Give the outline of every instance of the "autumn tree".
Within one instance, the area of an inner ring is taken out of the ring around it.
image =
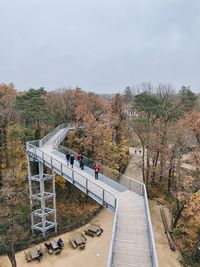
[[[6,129],[9,123],[11,123],[15,118],[16,120],[16,113],[14,108],[16,97],[16,91],[13,85],[0,84],[0,183],[2,187],[3,181],[4,171],[3,171],[6,167],[6,163],[7,159],[6,154]]]
[[[111,107],[108,102],[99,97],[93,93],[85,93],[81,91],[76,92],[76,107],[75,111],[76,119],[78,125],[84,125],[84,128],[77,128],[76,131],[72,132],[68,135],[68,139],[66,145],[72,147],[78,151],[80,151],[88,157],[93,159],[115,170],[120,170],[122,165],[128,164],[127,163],[128,154],[127,149],[127,143],[124,137],[120,138],[119,143],[115,142],[116,132],[115,125],[115,120],[119,119],[111,111]],[[118,110],[116,107],[117,112],[118,114]]]
[[[51,118],[51,114],[45,101],[46,92],[43,87],[38,89],[31,89],[23,94],[19,96],[17,96],[16,101],[16,107],[19,112],[20,112],[22,119],[22,121],[26,127],[33,128],[35,129],[35,139],[41,138],[40,137],[42,128]]]
[[[143,92],[135,96],[134,102],[139,114],[139,116],[134,118],[133,121],[133,128],[135,132],[139,138],[141,143],[143,152],[142,155],[142,166],[143,180],[148,188],[149,179],[150,171],[150,150],[149,150],[151,142],[152,132],[152,128],[156,121],[158,112],[159,110],[159,100],[157,96],[148,92]]]
[[[130,87],[128,87],[130,86],[126,87],[123,93],[123,99],[125,103],[129,103],[133,102],[133,93]]]
[[[179,232],[178,239],[180,240],[181,238],[181,244],[182,252],[184,252],[184,254],[189,256],[193,262],[194,263],[200,263],[200,252],[199,248],[200,242],[200,238],[199,240],[200,234],[199,232],[200,228],[200,210],[199,206],[200,198],[200,191],[199,189],[196,193],[190,194],[185,204],[185,207],[182,213],[181,219],[179,221],[177,225],[177,228]]]
[[[12,182],[21,184],[25,179],[27,175],[27,161],[25,147],[25,142],[34,138],[34,137],[30,131],[26,128],[19,124],[15,123],[16,124],[9,125],[6,130],[7,141],[6,150],[7,157],[8,175],[6,176],[10,177]]]
[[[181,99],[181,106],[183,113],[186,113],[192,111],[195,107],[197,103],[197,99],[198,99],[197,95],[191,91],[190,87],[187,87],[183,86],[179,92],[179,95]]]
[[[183,121],[184,125],[189,128],[194,135],[194,137],[195,137],[198,144],[200,144],[200,112],[198,111],[192,110],[194,111],[192,111],[188,113],[184,116]]]
[[[144,91],[135,96],[134,100],[135,106],[138,112],[138,117],[133,118],[133,127],[135,132],[139,138],[143,149],[142,167],[143,171],[143,179],[148,187],[149,178],[151,177],[154,184],[155,180],[155,176],[158,175],[159,170],[160,182],[162,182],[164,176],[166,176],[166,169],[170,168],[169,169],[169,177],[171,177],[173,163],[176,159],[173,157],[169,158],[170,151],[171,149],[173,155],[178,155],[177,151],[175,151],[178,146],[172,147],[169,139],[171,130],[179,119],[181,115],[181,111],[180,109],[181,105],[180,100],[176,95],[173,89],[170,85],[164,85],[160,84],[154,91],[151,87],[146,88],[149,89]],[[170,189],[170,181],[168,186]],[[170,164],[167,163],[170,161]]]
[[[80,90],[76,89],[77,90],[62,88],[64,89],[60,89],[53,91],[48,92],[46,99],[47,104],[52,112],[52,116],[54,121],[56,124],[60,124],[66,122],[74,122],[75,120],[75,111],[77,104],[77,95]]]
[[[15,252],[18,246],[20,240],[21,240],[25,237],[24,230],[22,226],[22,224],[20,224],[22,216],[23,215],[20,210],[20,206],[25,194],[23,189],[5,189],[0,191],[0,207],[3,212],[0,216],[0,254],[3,255],[7,255],[11,263],[12,267],[16,267],[17,265],[15,256]]]

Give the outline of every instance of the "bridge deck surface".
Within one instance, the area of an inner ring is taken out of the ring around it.
[[[82,174],[94,183],[113,193],[117,197],[118,201],[118,211],[116,233],[114,242],[113,257],[113,267],[152,267],[150,248],[147,225],[147,220],[145,210],[144,200],[143,196],[141,196],[121,186],[117,187],[111,183],[107,183],[103,180],[95,180],[93,175],[91,175],[93,171],[89,168],[84,169],[86,170],[81,170],[77,167],[77,163],[75,163],[74,170],[78,173]],[[53,149],[53,142],[65,129],[61,129],[58,133],[53,136],[41,149],[44,152],[48,154],[59,162],[66,164],[66,160],[62,153],[57,153],[55,149]]]

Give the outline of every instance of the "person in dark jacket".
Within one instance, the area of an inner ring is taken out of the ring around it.
[[[84,157],[81,153],[80,160],[80,167],[83,171],[84,169]]]
[[[67,165],[69,165],[70,157],[70,155],[68,151],[66,154]]]
[[[72,169],[74,164],[74,159],[75,159],[73,154],[71,154],[70,158],[70,162]]]

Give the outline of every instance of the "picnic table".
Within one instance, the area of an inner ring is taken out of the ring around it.
[[[90,225],[85,231],[86,234],[92,237],[96,236],[100,236],[102,234],[103,230],[100,226],[94,225]]]
[[[59,249],[59,247],[56,241],[54,240],[52,241],[51,242],[51,243],[53,250]]]
[[[39,259],[40,257],[40,256],[36,248],[37,247],[32,247],[30,250],[31,257],[34,261],[34,259]]]
[[[95,225],[92,225],[87,228],[88,230],[88,231],[92,232],[96,234],[99,230],[99,227]]]
[[[82,245],[86,243],[85,239],[81,236],[78,236],[74,238],[74,241],[78,247],[79,246]]]
[[[78,247],[80,248],[78,249],[84,249],[86,244],[86,240],[87,240],[82,234],[81,236],[77,236],[72,239],[69,239],[69,242],[71,246],[75,249]]]
[[[55,253],[56,254],[60,254],[61,251],[59,246],[57,242],[58,241],[52,240],[51,243],[53,249]]]

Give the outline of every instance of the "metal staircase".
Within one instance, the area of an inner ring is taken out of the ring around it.
[[[63,124],[56,128],[41,140],[37,141],[28,142],[26,147],[28,157],[30,201],[31,207],[32,231],[36,230],[41,231],[44,236],[47,230],[54,228],[57,232],[55,197],[55,184],[54,173],[58,174],[102,205],[110,209],[115,212],[113,228],[108,261],[108,267],[115,266],[126,267],[130,266],[135,267],[158,267],[156,252],[148,205],[148,202],[145,185],[126,176],[128,187],[123,192],[112,186],[100,180],[95,180],[90,174],[75,167],[73,169],[66,164],[66,160],[60,155],[55,153],[57,148],[69,131],[74,129],[71,125]],[[31,160],[38,162],[39,168],[39,174],[35,176],[31,176],[30,165]],[[45,192],[45,182],[48,178],[52,180],[52,188],[51,192]],[[52,175],[45,175],[43,172],[43,164],[52,170]],[[39,183],[39,191],[35,194],[32,189],[32,183]],[[48,198],[53,198],[53,207],[46,206],[46,202]],[[34,209],[34,200],[40,201],[40,208]],[[35,218],[40,219],[40,221],[36,223]],[[48,217],[52,218],[49,221]]]

